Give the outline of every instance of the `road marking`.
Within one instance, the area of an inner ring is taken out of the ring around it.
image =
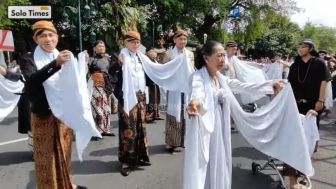
[[[0,146],[10,144],[19,142],[23,141],[28,140],[28,136],[27,138],[23,138],[9,141],[0,143]]]

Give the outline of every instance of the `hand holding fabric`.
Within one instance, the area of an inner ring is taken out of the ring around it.
[[[280,81],[276,81],[273,86],[274,92],[273,96],[272,94],[272,99],[276,97],[275,96],[284,88],[284,83]]]
[[[88,64],[89,64],[89,55],[87,51],[88,50],[84,50],[83,52],[85,56],[85,63]]]
[[[5,76],[7,73],[5,68],[1,66],[0,67],[0,75]]]
[[[124,64],[124,59],[125,59],[123,54],[122,54],[120,55],[119,55],[118,59],[122,66],[123,62]]]
[[[187,110],[187,114],[188,112],[189,117],[192,116],[197,116],[199,114],[201,106],[201,102],[198,100],[192,100],[189,104]]]
[[[315,111],[322,111],[324,107],[324,102],[322,101],[317,101],[315,104]]]
[[[63,65],[63,64],[71,59],[71,55],[72,55],[71,51],[67,50],[64,50],[60,52],[56,59],[56,63],[58,67],[59,66]]]
[[[316,116],[319,114],[314,110],[312,109],[308,111],[306,115],[309,116]]]

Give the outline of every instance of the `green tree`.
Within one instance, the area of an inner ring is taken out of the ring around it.
[[[313,39],[316,49],[321,50],[325,50],[329,52],[336,52],[336,32],[335,28],[332,28],[324,26],[314,26],[313,24],[309,23],[307,23],[304,27],[302,31],[302,39],[307,38]]]
[[[301,31],[298,25],[290,21],[288,17],[279,15],[273,11],[269,11],[266,15],[262,21],[263,27],[262,25],[263,31],[260,36],[257,37],[254,41],[250,42],[251,46],[248,50],[256,58],[263,57],[261,56],[268,57],[273,57],[275,54],[280,53],[284,55],[288,55],[292,56],[296,54],[296,47],[301,37]]]
[[[12,30],[18,27],[27,27],[30,25],[24,20],[17,20],[9,19],[8,16],[8,10],[7,12],[8,6],[30,5],[28,4],[30,4],[29,0],[0,0],[0,29],[7,29]]]
[[[137,28],[140,29],[146,28],[148,17],[146,7],[138,6],[134,6],[131,0],[111,0],[89,1],[80,0],[81,4],[80,10],[81,16],[81,26],[83,46],[86,49],[91,50],[93,43],[96,39],[101,39],[105,41],[109,49],[118,50],[121,44],[121,38],[126,31]],[[75,52],[78,52],[79,36],[78,5],[78,0],[70,0],[66,1],[54,0],[48,0],[48,4],[52,5],[52,20],[55,24],[59,32],[61,38],[59,44],[60,48],[67,48]],[[31,0],[33,5],[37,5],[46,4],[46,2],[42,0]]]

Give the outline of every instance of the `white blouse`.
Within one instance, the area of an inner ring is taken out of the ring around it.
[[[131,67],[132,71],[131,74],[133,82],[133,84],[135,91],[136,92],[140,90],[141,92],[145,92],[146,83],[145,74],[144,70],[137,54],[132,52],[128,52],[130,53],[131,61]]]

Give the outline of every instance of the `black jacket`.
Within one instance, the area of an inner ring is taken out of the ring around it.
[[[7,71],[7,72],[5,76],[5,78],[12,81],[16,81],[21,80],[22,82],[22,76],[18,73],[12,72],[8,70]]]
[[[30,54],[26,54],[21,57],[19,63],[21,71],[26,81],[24,91],[26,93],[31,104],[31,112],[35,113],[41,116],[50,116],[51,112],[46,96],[45,91],[43,86],[43,82],[45,81],[55,73],[61,69],[56,64],[56,60],[54,60],[38,71],[33,58],[33,53]]]

